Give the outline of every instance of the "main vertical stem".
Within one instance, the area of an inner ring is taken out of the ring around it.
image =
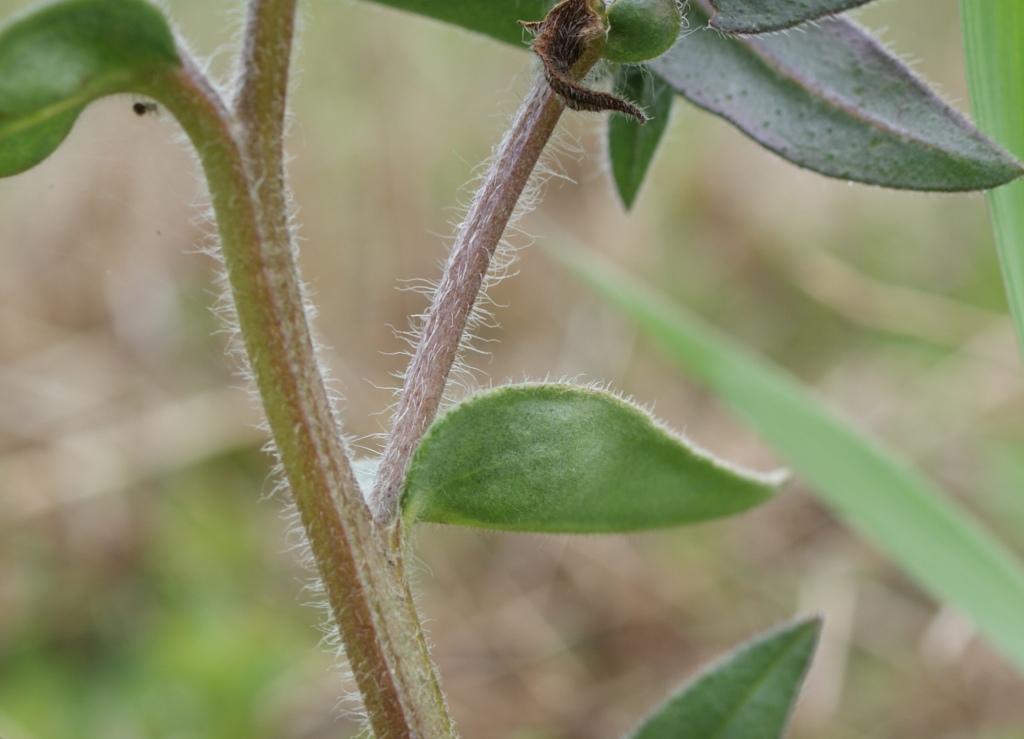
[[[565,108],[542,74],[538,73],[531,89],[519,110],[512,126],[499,148],[489,172],[458,232],[457,238],[426,318],[421,337],[405,376],[404,385],[379,470],[377,488],[372,499],[375,519],[383,523],[391,523],[397,508],[402,484],[413,452],[438,411],[448,377],[458,353],[461,340],[489,267],[491,260],[535,167]]]
[[[240,89],[234,117],[186,56],[183,70],[163,83],[163,99],[196,144],[210,187],[239,328],[277,449],[375,736],[379,739],[443,739],[455,735],[401,563],[377,528],[359,490],[321,374],[309,326],[290,226],[282,147],[295,8],[295,0],[254,0],[250,7]]]
[[[238,92],[234,102],[235,114],[241,124],[242,144],[261,205],[261,214],[273,240],[280,245],[290,247],[292,242],[289,224],[289,208],[283,158],[290,70],[296,19],[296,0],[252,0],[249,7],[239,73]]]

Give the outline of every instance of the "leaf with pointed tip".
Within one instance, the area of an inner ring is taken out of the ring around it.
[[[519,24],[519,20],[534,21],[542,19],[550,6],[549,0],[443,0],[371,0],[374,2],[439,20],[519,46],[526,46],[529,42],[529,36]]]
[[[10,176],[35,166],[58,147],[85,106],[100,96],[129,91],[145,92],[154,76],[179,64],[174,37],[159,10],[143,0],[67,0],[35,11],[0,31],[0,176]]]
[[[774,446],[811,485],[810,489],[869,540],[882,549],[934,595],[969,616],[991,642],[1024,671],[1024,629],[1020,628],[1024,605],[1024,563],[966,511],[910,466],[835,414],[785,373],[749,352],[698,318],[588,253],[564,247],[551,253],[668,351],[668,356],[694,379],[709,388]]]
[[[668,124],[675,95],[674,91],[660,78],[641,67],[633,66],[621,66],[616,74],[616,90],[624,97],[640,105],[650,118],[644,125],[629,116],[611,115],[608,125],[609,155],[613,177],[617,190],[626,209],[632,207]]]
[[[655,711],[629,738],[635,739],[777,739],[782,736],[815,651],[821,628],[821,619],[814,618],[790,625],[746,644],[720,662],[708,668]]]
[[[715,12],[710,23],[713,27],[726,33],[747,34],[754,34],[780,30],[839,13],[865,4],[871,0],[710,0]]]
[[[578,533],[623,532],[679,525],[738,513],[766,500],[782,476],[745,473],[719,462],[661,427],[646,412],[608,393],[569,385],[541,384],[503,387],[471,397],[434,422],[414,455],[407,477],[402,502],[405,519],[515,531]]]
[[[727,119],[760,144],[798,165],[835,177],[895,188],[954,191],[992,188],[1019,177],[1022,166],[945,103],[859,26],[835,16],[795,33],[763,36],[727,37],[712,29],[701,28],[683,36],[672,50],[649,64],[678,92],[696,104]],[[708,17],[704,0],[692,0],[688,7],[692,26],[706,26]]]
[[[726,118],[760,144],[799,165],[828,176],[901,189],[955,191],[987,189],[1009,182],[1024,173],[1019,162],[976,130],[970,122],[944,102],[866,32],[845,18],[829,17],[794,34],[727,37],[708,27],[712,10],[707,0],[690,0],[686,15],[695,32],[684,34],[673,50],[648,63],[674,90],[702,108]],[[522,47],[528,42],[517,21],[540,19],[550,3],[542,0],[372,0],[382,4],[446,21]],[[787,7],[812,13],[851,4],[853,0],[789,0]],[[720,0],[722,9],[769,9],[777,6],[764,0]]]

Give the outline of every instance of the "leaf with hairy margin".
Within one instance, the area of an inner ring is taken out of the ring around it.
[[[649,63],[675,90],[700,107],[724,117],[762,145],[794,163],[829,176],[902,189],[955,191],[993,188],[1019,177],[1022,166],[938,97],[874,39],[854,23],[835,16],[795,33],[760,36],[727,37],[707,27],[708,14],[702,0],[691,0],[688,14],[694,25],[704,27],[685,35],[667,54]]]
[[[656,710],[628,739],[778,739],[782,736],[817,646],[822,624],[820,618],[813,618],[789,625],[750,642],[707,669]]]
[[[637,103],[650,117],[644,125],[631,118],[620,115],[610,115],[608,126],[609,158],[613,177],[617,190],[626,209],[632,208],[659,145],[667,128],[675,96],[674,92],[661,78],[638,66],[621,66],[616,75],[616,90],[628,99]]]
[[[816,20],[864,5],[871,0],[710,0],[715,12],[710,23],[713,27],[726,33],[745,34],[754,34],[780,30],[792,27],[808,21]]]
[[[152,78],[180,65],[173,34],[159,10],[143,0],[69,0],[40,8],[0,30],[0,176],[10,176],[31,168],[51,154],[67,136],[79,114],[88,104],[99,97],[122,92],[146,90]]]
[[[504,387],[474,395],[435,421],[415,452],[406,480],[402,503],[405,519],[513,531],[560,533],[594,533],[635,531],[691,523],[739,513],[768,499],[783,476],[748,473],[722,463],[660,426],[644,411],[603,391],[562,384],[532,384]]]

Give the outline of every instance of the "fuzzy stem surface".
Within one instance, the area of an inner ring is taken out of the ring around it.
[[[451,369],[458,354],[463,335],[496,250],[535,167],[565,108],[543,75],[538,73],[501,146],[460,230],[427,314],[420,339],[408,368],[379,471],[377,487],[371,502],[375,518],[385,524],[392,523],[397,514],[401,490],[411,457],[423,435],[437,414]]]
[[[457,234],[454,245],[424,321],[422,331],[405,376],[370,502],[374,517],[381,525],[392,527],[392,545],[401,547],[402,527],[398,519],[402,489],[413,453],[439,410],[450,373],[457,358],[467,326],[489,270],[491,260],[533,172],[566,107],[582,110],[623,110],[620,98],[577,85],[600,58],[606,41],[607,21],[603,0],[561,0],[541,22],[523,22],[523,26],[534,33],[533,49],[542,65],[509,130],[499,146],[489,170]]]
[[[297,0],[252,0],[249,5],[234,108],[235,115],[240,124],[242,145],[262,209],[263,219],[278,241],[290,241],[288,192],[285,177],[283,147],[285,135],[290,69],[295,33]]]
[[[196,146],[209,185],[221,237],[221,245],[243,342],[276,447],[374,734],[380,739],[454,737],[454,732],[409,591],[402,564],[391,556],[386,540],[376,528],[356,482],[333,409],[327,395],[313,343],[289,228],[283,177],[272,187],[254,173],[280,170],[280,141],[267,141],[284,130],[275,124],[242,126],[246,133],[238,137],[238,123],[199,71],[186,59],[183,69],[159,85],[159,96],[180,122]],[[263,90],[248,103],[238,105],[247,117],[260,118],[260,96],[274,96],[283,123],[284,93],[263,80],[254,80],[251,89],[244,85],[240,101],[247,100],[246,89]],[[287,62],[271,73],[277,86],[287,83]],[[262,7],[283,7],[289,4],[268,2]]]

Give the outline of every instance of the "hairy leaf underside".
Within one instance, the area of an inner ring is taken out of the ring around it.
[[[516,531],[579,533],[621,532],[672,526],[736,514],[766,500],[782,477],[754,475],[723,464],[655,423],[647,413],[607,392],[567,385],[520,385],[500,388],[473,396],[437,420],[422,441],[410,466],[402,505],[407,519]]]

